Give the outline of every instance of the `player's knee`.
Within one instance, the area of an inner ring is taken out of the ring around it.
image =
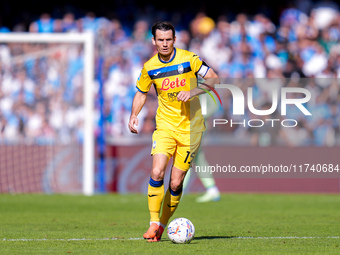
[[[170,187],[172,191],[177,192],[181,190],[182,188],[182,184],[183,184],[181,180],[172,180],[170,184]]]
[[[151,178],[156,181],[160,181],[164,179],[164,171],[161,171],[163,170],[156,167],[155,166],[152,170],[151,174]]]

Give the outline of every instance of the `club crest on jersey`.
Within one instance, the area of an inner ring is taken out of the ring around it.
[[[153,141],[153,147],[152,145],[153,149],[155,149],[156,145],[156,141]]]
[[[184,68],[183,65],[179,64],[181,65],[178,65],[178,73],[181,74],[184,72]]]

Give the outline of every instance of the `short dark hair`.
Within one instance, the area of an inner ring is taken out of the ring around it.
[[[169,22],[165,21],[163,21],[155,23],[152,27],[152,34],[155,39],[156,37],[156,30],[166,31],[171,30],[172,30],[173,34],[173,39],[175,36],[175,29],[173,25]]]

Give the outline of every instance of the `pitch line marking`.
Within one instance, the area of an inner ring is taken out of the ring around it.
[[[49,239],[45,238],[39,239],[23,239],[25,238],[17,239],[8,239],[4,238],[0,241],[6,241],[17,242],[21,241],[25,242],[34,241],[32,242],[39,241],[105,241],[126,240],[144,240],[144,238],[80,238],[60,239]],[[311,237],[285,236],[287,237],[210,237],[212,238],[206,237],[206,239],[340,239],[340,236],[317,237],[309,236]]]

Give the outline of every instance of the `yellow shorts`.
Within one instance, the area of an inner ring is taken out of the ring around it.
[[[199,148],[202,137],[202,133],[182,133],[170,130],[158,129],[154,131],[152,139],[153,141],[152,146],[151,155],[158,154],[158,153],[166,155],[169,159],[173,156],[173,163],[175,167],[181,170],[185,171],[189,170],[191,164]]]

